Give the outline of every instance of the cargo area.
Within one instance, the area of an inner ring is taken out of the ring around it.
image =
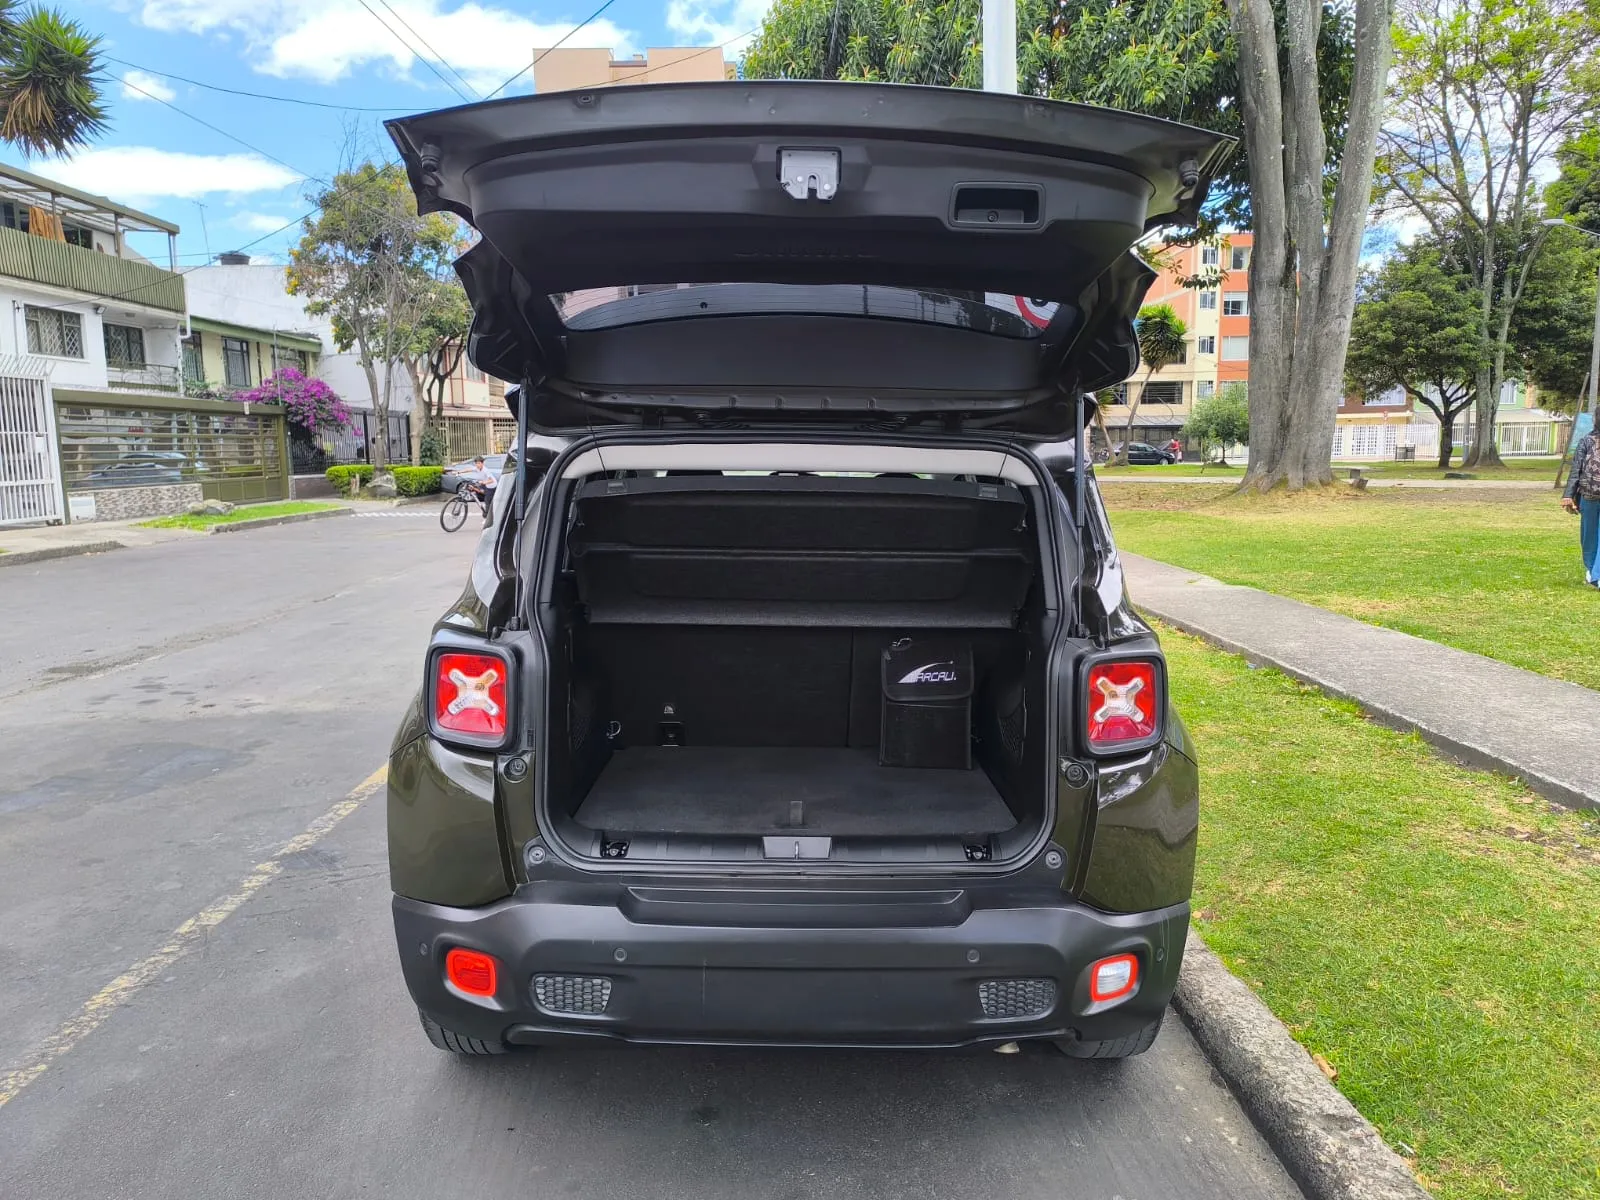
[[[982,478],[838,477],[796,474],[745,476],[711,472],[594,478],[575,488],[556,593],[562,620],[552,658],[552,743],[546,756],[548,806],[566,841],[596,856],[759,855],[760,839],[811,838],[817,854],[882,853],[890,842],[938,856],[985,860],[1034,835],[1049,809],[1049,772],[1038,727],[1044,718],[1044,648],[1055,625],[1040,595],[1040,541],[1030,488]]]

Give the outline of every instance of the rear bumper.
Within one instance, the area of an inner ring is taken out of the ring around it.
[[[459,909],[394,898],[394,918],[403,971],[417,1007],[447,1028],[470,1037],[528,1044],[588,1038],[671,1043],[831,1046],[948,1047],[1034,1038],[1114,1039],[1132,1034],[1160,1018],[1174,990],[1186,937],[1188,904],[1132,915],[1105,914],[1054,894],[1014,889],[762,893],[596,885],[525,886],[517,896],[481,908]],[[501,963],[493,999],[465,997],[444,980],[444,955],[455,946],[493,954]],[[1138,957],[1141,983],[1133,996],[1107,1006],[1090,1000],[1087,969],[1099,958],[1124,953]],[[607,997],[602,1012],[555,1011],[535,998],[535,976],[577,977],[544,985],[546,999],[561,992]],[[1014,1007],[998,1015],[997,991]],[[1030,981],[997,989],[997,981]],[[1028,997],[1017,1016],[1016,996]]]

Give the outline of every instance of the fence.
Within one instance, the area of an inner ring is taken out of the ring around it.
[[[58,521],[61,517],[61,498],[54,451],[54,434],[48,385],[42,377],[0,376],[0,526],[39,521]]]
[[[321,435],[314,448],[309,442],[297,442],[294,448],[296,473],[302,474],[319,472],[332,465],[362,464],[371,461],[371,451],[376,443],[378,424],[375,414],[368,410],[358,410],[353,413],[355,428]],[[411,463],[410,414],[392,414],[388,417],[387,460],[391,465],[402,465]]]

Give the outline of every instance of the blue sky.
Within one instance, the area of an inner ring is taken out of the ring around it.
[[[104,40],[111,130],[67,161],[25,160],[7,150],[7,161],[178,222],[180,266],[200,265],[211,255],[247,244],[253,255],[281,258],[297,231],[270,233],[308,211],[307,192],[351,157],[384,156],[392,150],[380,124],[384,118],[463,102],[401,40],[420,50],[424,38],[465,81],[440,68],[462,92],[487,93],[530,62],[534,47],[552,45],[591,15],[603,0],[388,0],[359,0],[69,0],[65,9]],[[758,25],[769,0],[615,0],[564,45],[608,48],[625,55],[655,46],[728,44],[730,60],[744,44],[740,36]],[[172,78],[336,106],[321,108],[230,95]],[[144,239],[138,248],[165,265],[164,238]],[[532,91],[526,74],[506,94]]]

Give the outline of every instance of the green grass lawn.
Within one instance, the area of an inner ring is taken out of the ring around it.
[[[1248,981],[1310,1051],[1321,1054],[1338,1070],[1337,1085],[1393,1144],[1410,1146],[1419,1175],[1440,1200],[1522,1197],[1538,1200],[1600,1195],[1600,823],[1594,814],[1559,813],[1517,784],[1446,763],[1417,738],[1370,724],[1354,706],[1166,630],[1173,694],[1200,748],[1203,793],[1200,859],[1194,904],[1197,927],[1235,972]]]
[[[220,515],[192,515],[186,514],[164,517],[140,523],[142,527],[204,530],[216,525],[327,510],[340,507],[330,503],[306,501],[290,501],[237,507],[232,513]]]
[[[1448,468],[1451,472],[1468,474],[1478,479],[1535,482],[1542,480],[1553,485],[1557,462],[1555,457],[1506,459],[1500,467],[1466,469],[1459,466]],[[1379,478],[1443,479],[1446,473],[1438,468],[1435,461],[1406,463],[1386,462],[1363,464],[1368,475]],[[1335,464],[1335,476],[1342,476],[1341,464]]]
[[[1193,486],[1160,487],[1126,482],[1103,490],[1119,545],[1129,550],[1239,584],[1250,585],[1580,684],[1600,689],[1600,593],[1583,585],[1577,540],[1577,519],[1561,512],[1554,492],[1389,489],[1242,497]]]

